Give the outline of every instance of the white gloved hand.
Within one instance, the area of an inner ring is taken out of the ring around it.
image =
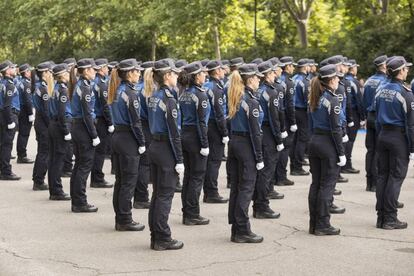
[[[342,141],[343,143],[347,143],[349,140],[349,138],[347,134],[344,134],[346,135],[342,137]]]
[[[222,138],[222,142],[223,144],[227,144],[229,141],[230,140],[228,136],[226,136]]]
[[[349,123],[348,122],[348,127],[354,127],[354,122],[353,121]]]
[[[283,143],[278,145],[277,146],[277,150],[278,152],[282,151],[285,147],[284,147]]]
[[[7,128],[10,130],[15,128],[16,126],[16,125],[13,121],[12,123],[7,125]]]
[[[95,147],[100,144],[100,140],[99,137],[96,137],[96,138],[92,140],[92,145]]]
[[[111,126],[108,126],[108,131],[109,133],[113,133],[115,129],[113,125],[109,125]]]
[[[414,160],[414,153],[410,153],[409,158],[410,160]]]
[[[256,169],[258,170],[262,170],[264,167],[264,162],[261,162],[256,164]]]
[[[184,173],[184,170],[185,168],[183,163],[178,163],[177,165],[176,163],[175,169],[178,174]]]
[[[296,124],[290,126],[290,131],[292,132],[296,132],[298,128]]]
[[[200,153],[200,154],[204,156],[208,156],[209,154],[209,148],[201,148]]]
[[[144,146],[140,147],[139,146],[138,151],[141,156],[146,150],[146,147]]]
[[[360,126],[363,127],[364,127],[366,123],[365,119],[364,121],[360,121]]]
[[[66,135],[65,134],[64,139],[66,141],[70,141],[72,138],[71,133],[70,133]]]
[[[29,122],[33,122],[35,120],[35,116],[33,114],[28,116],[28,120]]]
[[[281,138],[284,139],[288,137],[288,135],[287,131],[285,131],[281,133]]]
[[[342,156],[339,156],[339,162],[336,164],[341,167],[342,167],[346,165],[346,158],[343,154]]]

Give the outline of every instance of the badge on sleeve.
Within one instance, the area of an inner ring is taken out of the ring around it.
[[[89,95],[85,95],[85,101],[87,102],[91,102],[91,95],[87,94]]]
[[[341,94],[339,94],[337,95],[339,102],[342,102],[344,100],[344,96]]]
[[[13,95],[13,91],[12,90],[8,90],[10,91],[7,91],[7,96],[11,97]]]
[[[254,109],[252,113],[255,118],[258,118],[259,116],[259,110],[258,109]]]
[[[207,100],[203,100],[201,104],[201,106],[205,109],[206,109],[208,105]]]
[[[27,87],[26,92],[30,94],[31,92],[30,88],[28,88]]]
[[[219,104],[222,105],[224,104],[222,103],[224,103],[222,98],[219,98],[218,101]]]
[[[173,109],[171,113],[173,118],[177,119],[178,115],[178,113],[177,109]]]
[[[278,107],[279,105],[278,99],[274,99],[273,103],[275,107]]]
[[[42,98],[45,102],[46,101],[49,99],[49,95],[47,94],[43,94]]]
[[[294,93],[294,89],[292,88],[291,87],[289,91],[292,96]]]
[[[414,110],[414,102],[411,102],[411,109]]]
[[[67,102],[67,98],[64,94],[63,97],[62,95],[60,99],[62,103],[66,103]]]
[[[338,115],[339,115],[341,110],[340,106],[335,106],[334,109],[334,113]]]
[[[283,99],[284,97],[284,93],[283,92],[279,92],[279,98]]]
[[[137,109],[138,109],[139,105],[138,100],[134,100],[133,103],[134,108]]]
[[[108,92],[106,91],[105,92],[104,90],[103,95],[106,99],[108,96]]]

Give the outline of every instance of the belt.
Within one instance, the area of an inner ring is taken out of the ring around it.
[[[384,124],[386,125],[381,125],[381,128],[384,130],[399,131],[405,133],[405,127],[403,127],[392,125]]]
[[[153,140],[160,141],[169,141],[169,135],[167,134],[153,134],[152,137]]]
[[[329,136],[331,135],[331,131],[321,129],[317,128],[316,127],[313,131],[315,134],[320,135],[329,135]]]
[[[231,134],[237,136],[247,137],[251,135],[250,134],[249,132],[244,132],[232,131]]]

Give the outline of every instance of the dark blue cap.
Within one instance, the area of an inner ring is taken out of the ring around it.
[[[302,67],[310,65],[310,60],[306,58],[301,58],[303,59],[299,59],[297,63],[298,68],[299,67]]]
[[[244,64],[244,59],[241,57],[237,57],[230,60],[230,66],[235,67],[236,67],[240,66]]]
[[[52,64],[48,61],[44,62],[43,62],[37,65],[36,70],[37,71],[39,72],[50,71],[52,70]]]
[[[53,75],[58,75],[69,71],[69,68],[67,64],[65,63],[60,63],[62,64],[58,64],[54,66],[52,72],[53,70]]]
[[[378,66],[382,65],[386,63],[388,58],[387,55],[382,55],[377,57],[376,57],[373,62],[375,66]]]
[[[284,62],[283,64],[277,57],[273,57],[267,61],[270,61],[271,62],[273,66],[281,67],[284,66]]]
[[[181,69],[189,63],[184,59],[180,59],[175,62],[175,66],[180,69]]]
[[[19,68],[19,72],[21,73],[25,73],[24,72],[32,69],[32,67],[28,64],[26,63],[21,65],[17,68]]]
[[[77,63],[75,58],[68,58],[63,61],[63,62],[67,64],[69,66],[73,66],[77,64],[75,63]]]
[[[264,77],[264,75],[258,71],[258,67],[257,64],[251,63],[247,63],[249,64],[244,64],[239,67],[238,70],[240,74],[240,75],[251,76],[256,75],[259,77]]]
[[[336,56],[329,57],[327,60],[328,64],[339,65],[344,63],[344,57],[341,55],[334,55]]]
[[[321,61],[320,64],[321,67],[325,66],[329,64],[328,59],[325,59]]]
[[[210,60],[208,59],[204,59],[200,61],[203,67],[205,67]]]
[[[97,65],[93,67],[98,70],[105,66],[108,66],[108,60],[105,58],[99,58],[101,59],[96,59],[95,61],[95,65]]]
[[[409,67],[413,65],[412,63],[407,62],[403,56],[396,56],[386,63],[388,69],[394,72],[402,69],[406,67]]]
[[[257,58],[253,60],[252,59],[251,63],[254,63],[258,65],[263,62],[263,59],[261,58]]]
[[[180,74],[181,70],[182,69],[176,68],[174,61],[170,58],[166,58],[166,59],[159,60],[154,63],[154,70],[157,71],[168,71],[170,70]]]
[[[145,61],[147,62],[143,62],[141,65],[141,66],[143,69],[152,68],[154,67],[154,61]]]
[[[337,76],[341,76],[341,74],[337,71],[336,66],[337,65],[331,64],[327,64],[329,65],[322,66],[319,70],[319,78],[322,79],[327,78],[331,78]]]
[[[262,74],[264,74],[271,71],[274,71],[276,67],[272,64],[272,62],[268,60],[268,61],[263,62],[259,64],[258,65],[258,71]]]
[[[296,63],[295,62],[292,56],[283,56],[285,57],[281,57],[280,60],[285,66],[288,65],[292,64],[292,65],[296,66],[298,64]]]
[[[9,60],[7,60],[3,62],[0,65],[0,72],[2,72],[10,68],[16,67],[18,65],[13,63]]]
[[[112,69],[118,66],[119,62],[117,61],[112,61],[108,63],[108,67]]]
[[[200,61],[196,61],[191,63],[183,67],[183,68],[186,73],[194,75],[199,73],[203,71],[206,71],[206,69],[202,64]]]
[[[121,61],[118,65],[118,70],[123,71],[138,70],[142,70],[142,68],[139,64],[136,59],[132,58],[128,59],[126,59]]]
[[[212,60],[206,65],[207,71],[210,71],[218,69],[223,67],[223,65],[221,61],[219,60]]]
[[[95,66],[95,63],[93,59],[91,58],[82,58],[84,59],[80,59],[77,63],[77,68],[83,69],[90,68]]]

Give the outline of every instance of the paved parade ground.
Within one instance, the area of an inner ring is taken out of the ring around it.
[[[331,224],[341,228],[341,236],[319,237],[308,234],[308,216],[307,199],[310,177],[289,177],[296,182],[294,186],[275,188],[285,194],[285,199],[271,201],[272,210],[281,211],[281,218],[276,220],[259,220],[251,218],[252,231],[265,237],[262,244],[236,244],[230,242],[230,227],[227,223],[227,204],[201,204],[201,215],[212,220],[208,226],[182,226],[181,203],[180,194],[175,194],[170,221],[173,237],[185,243],[183,250],[158,252],[150,250],[150,237],[147,225],[147,210],[133,210],[134,219],[145,224],[147,228],[142,232],[115,232],[114,227],[114,213],[112,207],[112,189],[87,189],[88,201],[99,207],[98,213],[75,214],[70,211],[70,202],[48,201],[48,191],[32,191],[32,165],[17,164],[12,160],[13,169],[23,180],[16,182],[0,181],[0,275],[199,275],[414,275],[414,170],[411,164],[399,198],[406,206],[399,210],[399,219],[408,222],[408,229],[391,231],[376,229],[375,194],[365,191],[364,161],[365,155],[364,134],[359,134],[354,150],[354,167],[363,171],[357,175],[343,175],[350,178],[350,183],[336,185],[344,193],[336,198],[336,204],[347,208],[345,215],[332,215]],[[226,187],[224,162],[220,174],[220,192],[228,197],[229,191]],[[35,158],[36,143],[32,132],[29,144],[29,158]],[[114,182],[114,175],[109,175],[110,163],[106,160],[104,169],[108,181]],[[69,193],[69,178],[63,178],[65,192]]]

